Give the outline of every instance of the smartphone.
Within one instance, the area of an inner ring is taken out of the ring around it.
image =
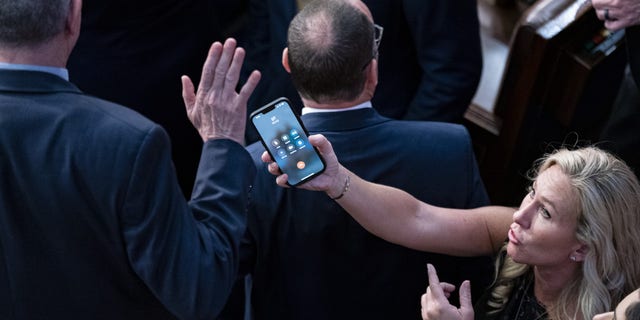
[[[323,172],[327,166],[315,147],[310,144],[308,138],[308,133],[299,119],[292,109],[289,100],[283,97],[271,102],[251,113],[250,120],[260,137],[261,141],[265,148],[278,165],[282,172],[288,175],[288,185],[296,186],[309,180]]]

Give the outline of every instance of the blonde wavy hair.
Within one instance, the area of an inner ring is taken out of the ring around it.
[[[582,264],[582,274],[574,279],[564,288],[555,304],[548,309],[550,319],[591,319],[595,314],[609,311],[627,294],[640,286],[640,264],[637,260],[640,254],[640,186],[636,176],[625,163],[612,155],[596,147],[588,147],[574,150],[560,149],[539,159],[529,176],[534,177],[551,166],[557,166],[569,179],[579,199],[579,211],[576,238],[588,247],[588,252]],[[500,257],[496,264],[496,277],[488,303],[488,308],[494,310],[489,313],[498,313],[504,308],[513,289],[515,279],[526,274],[530,270],[530,266],[517,263],[501,252]],[[506,244],[502,250],[506,250]]]

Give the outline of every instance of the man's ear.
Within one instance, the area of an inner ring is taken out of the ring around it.
[[[282,54],[282,64],[287,73],[291,73],[288,57],[288,47],[285,47]]]
[[[377,59],[372,59],[369,64],[366,70],[367,74],[367,78],[364,86],[373,92],[375,89],[378,83],[378,72]]]
[[[81,26],[82,6],[82,0],[71,0],[70,2],[69,13],[65,25],[66,33],[77,38],[79,34]]]

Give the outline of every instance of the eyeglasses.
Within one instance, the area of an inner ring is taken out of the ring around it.
[[[372,59],[378,59],[378,51],[379,47],[382,37],[384,28],[383,27],[379,25],[374,23],[374,35],[373,39],[374,41],[373,46]],[[362,68],[363,72],[366,68],[370,64],[371,60],[367,61]]]
[[[382,39],[384,28],[378,24],[374,24],[374,58],[378,59],[378,50],[380,43]]]

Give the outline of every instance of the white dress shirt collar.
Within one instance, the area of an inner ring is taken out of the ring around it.
[[[39,71],[49,73],[60,77],[67,81],[69,80],[68,69],[56,67],[35,65],[20,64],[16,64],[0,62],[0,69],[11,70],[20,70],[35,71]]]
[[[371,101],[366,101],[366,102],[350,107],[346,108],[334,109],[324,109],[307,107],[303,107],[301,111],[302,115],[309,113],[330,112],[340,112],[353,110],[367,108],[372,108],[372,106]]]

